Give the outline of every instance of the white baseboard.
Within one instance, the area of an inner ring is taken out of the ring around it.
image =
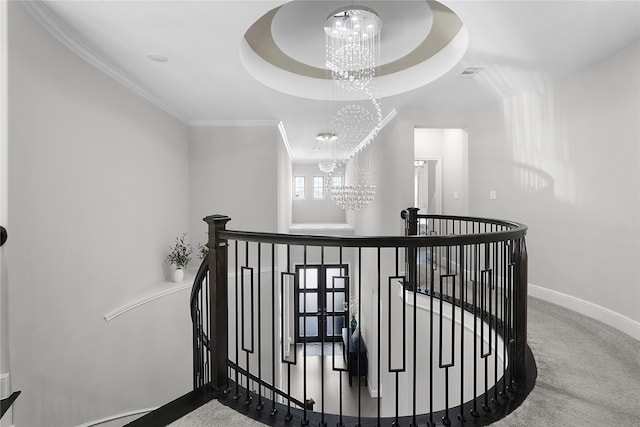
[[[567,294],[528,283],[528,295],[548,301],[562,306],[600,321],[621,331],[640,341],[640,322],[634,320],[628,317],[614,311],[588,301]]]

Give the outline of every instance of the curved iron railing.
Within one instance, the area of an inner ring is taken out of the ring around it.
[[[531,360],[526,340],[527,255],[525,242],[526,226],[513,222],[490,219],[418,214],[414,207],[402,212],[407,236],[369,237],[346,237],[285,234],[227,230],[228,217],[216,215],[205,218],[209,226],[209,255],[198,270],[191,296],[194,349],[194,388],[208,387],[249,415],[275,425],[297,418],[303,426],[310,422],[361,425],[436,424],[436,418],[444,424],[463,423],[471,416],[474,425],[486,424],[511,411],[526,393],[527,367]],[[307,272],[329,266],[336,272],[316,299],[308,299]],[[346,333],[349,310],[358,306],[356,322],[361,326],[356,334]],[[315,340],[319,341],[320,364],[310,356]],[[347,387],[342,380],[356,375],[357,388]]]

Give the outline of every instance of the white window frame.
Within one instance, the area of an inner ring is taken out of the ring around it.
[[[305,198],[305,176],[294,176],[293,185],[293,194],[294,200],[304,200]],[[298,180],[301,179],[301,186],[298,186]],[[300,189],[301,193],[300,195],[299,191]]]
[[[322,176],[313,176],[313,199],[316,200],[324,200],[325,196],[324,191],[324,179],[326,179]],[[316,185],[319,178],[321,185],[319,186]]]

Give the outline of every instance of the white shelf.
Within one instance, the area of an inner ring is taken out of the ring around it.
[[[184,280],[180,283],[168,282],[162,282],[150,287],[140,295],[104,315],[105,322],[108,322],[121,315],[129,311],[155,300],[183,290],[191,289],[194,280],[195,274],[186,271]]]

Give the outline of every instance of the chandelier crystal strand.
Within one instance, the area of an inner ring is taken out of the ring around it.
[[[329,159],[325,160],[321,160],[318,165],[321,172],[322,172],[326,174],[330,174],[334,171],[336,164],[337,163],[333,160]]]
[[[352,6],[339,9],[330,15],[325,22],[326,46],[326,65],[338,89],[344,90],[349,94],[346,99],[360,99],[365,101],[352,102],[340,108],[331,120],[331,130],[337,133],[338,141],[332,145],[335,163],[327,178],[332,179],[335,169],[345,170],[342,185],[331,185],[331,198],[343,209],[354,211],[364,208],[375,198],[376,188],[371,165],[371,150],[366,149],[377,135],[382,118],[380,101],[375,95],[374,81],[379,55],[381,20],[373,10],[362,6]],[[329,170],[328,163],[321,162],[320,167]]]
[[[357,147],[367,136],[376,125],[377,118],[370,110],[367,105],[361,104],[347,104],[338,110],[331,120],[331,126],[336,132],[340,136],[335,145],[335,153],[339,158],[347,160],[352,154]]]
[[[371,147],[361,151],[350,160],[346,165],[344,180],[343,185],[333,185],[331,189],[331,195],[334,202],[343,209],[351,211],[356,211],[365,207],[375,198],[376,192],[376,187],[370,163],[371,159]]]
[[[375,74],[375,69],[378,59],[379,36],[381,27],[381,20],[373,10],[362,6],[356,6],[339,9],[331,14],[327,19],[324,26],[326,37],[326,66],[331,72],[332,79],[341,87],[347,90],[362,90],[370,84]]]

